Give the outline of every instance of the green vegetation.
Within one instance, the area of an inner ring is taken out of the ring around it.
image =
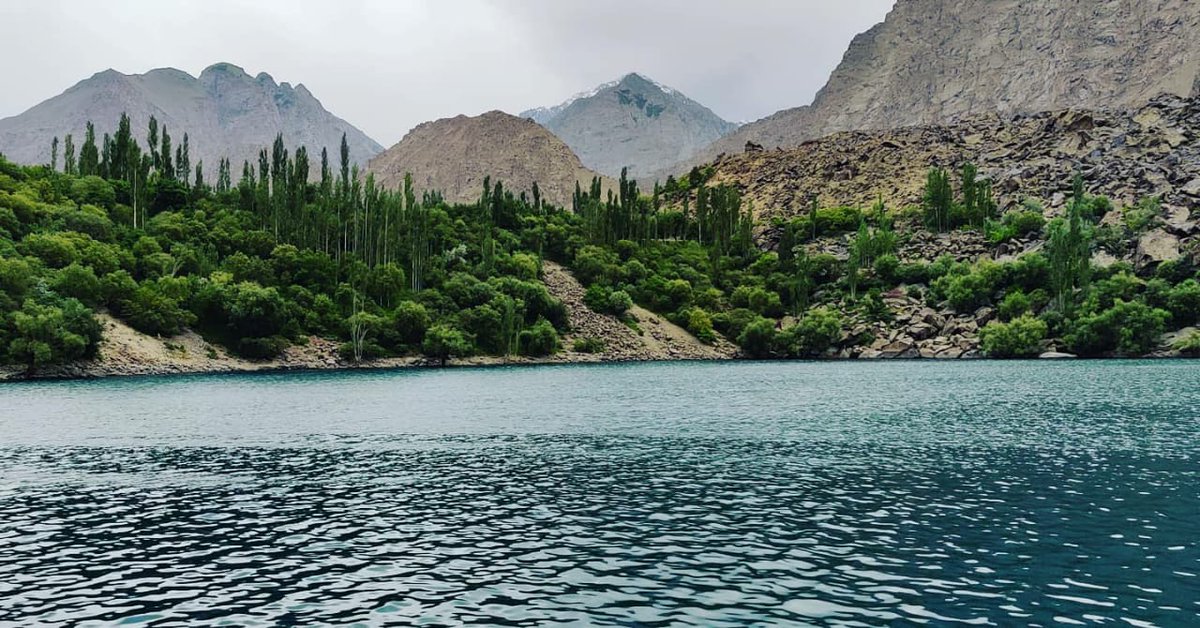
[[[89,132],[77,157],[73,137],[63,142],[63,170],[0,163],[0,356],[31,370],[95,355],[101,331],[93,312],[104,309],[145,333],[168,337],[188,328],[248,359],[268,359],[313,335],[338,341],[347,360],[423,354],[438,362],[474,355],[548,356],[560,351],[568,325],[565,307],[539,282],[543,259],[568,265],[586,288],[585,304],[639,329],[627,313],[635,304],[660,314],[708,344],[728,339],[754,358],[815,358],[874,340],[860,325],[892,321],[891,299],[906,295],[965,315],[991,310],[998,318],[979,331],[982,352],[995,358],[1029,357],[1054,344],[1087,356],[1142,355],[1154,349],[1163,331],[1200,323],[1200,283],[1188,261],[1168,263],[1140,276],[1121,264],[1100,272],[1089,264],[1097,243],[1096,219],[1112,208],[1106,199],[1085,196],[1080,178],[1065,216],[1047,223],[1033,200],[1000,217],[991,187],[969,163],[957,178],[938,168],[930,172],[923,207],[891,213],[880,201],[871,209],[807,207],[791,221],[776,223],[778,244],[772,252],[754,246],[752,210],[733,187],[713,185],[710,167],[644,192],[623,174],[616,190],[603,192],[600,180],[575,193],[572,212],[548,206],[535,186],[532,200],[486,178],[477,203],[451,206],[434,192],[417,199],[410,179],[398,190],[384,190],[350,166],[344,141],[337,171],[323,150],[312,174],[306,149],[289,154],[280,139],[234,182],[228,162],[218,164],[216,185],[205,183],[202,165],[190,166],[187,137],[174,148],[168,131],[152,120],[143,154],[124,118],[116,136],[98,140]],[[922,227],[935,231],[970,228],[995,243],[1045,234],[1045,249],[1008,262],[904,261],[904,244]],[[603,352],[603,338],[574,338],[573,351]],[[1149,200],[1125,216],[1151,211]]]

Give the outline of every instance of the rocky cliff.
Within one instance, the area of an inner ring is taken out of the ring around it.
[[[946,122],[960,116],[994,112],[1006,115],[1074,108],[1122,108],[1139,106],[1164,93],[1184,97],[1200,92],[1200,2],[1187,0],[899,0],[884,22],[854,39],[842,61],[810,106],[786,110],[745,126],[706,149],[697,160],[708,160],[722,152],[739,152],[748,141],[768,147],[788,147],[839,131],[881,129]]]
[[[881,197],[893,210],[921,203],[926,174],[931,167],[960,168],[966,161],[976,163],[982,176],[992,180],[1002,208],[1019,204],[1027,197],[1046,202],[1051,210],[1062,206],[1069,194],[1074,172],[1082,173],[1088,193],[1108,196],[1117,204],[1128,205],[1150,196],[1160,197],[1166,210],[1186,215],[1200,204],[1200,99],[1163,96],[1136,110],[1112,112],[1069,110],[1011,117],[992,115],[966,117],[953,124],[909,127],[888,131],[840,133],[787,150],[757,150],[723,157],[714,162],[714,183],[730,183],[741,189],[763,218],[793,216],[807,207],[815,194],[822,206],[869,206]]]
[[[304,86],[277,82],[265,72],[252,77],[233,64],[221,63],[206,68],[198,78],[176,69],[157,69],[141,75],[127,75],[111,70],[103,71],[17,116],[0,120],[0,153],[20,163],[50,163],[51,138],[73,134],[76,147],[82,146],[87,121],[95,123],[98,143],[105,133],[113,133],[121,113],[129,113],[135,136],[145,148],[148,120],[153,115],[170,133],[177,147],[186,131],[189,136],[190,161],[193,165],[203,160],[207,176],[211,181],[216,175],[219,158],[229,157],[236,175],[244,159],[256,163],[259,149],[269,148],[277,134],[282,133],[288,147],[306,146],[314,157],[325,147],[336,164],[342,133],[346,134],[352,163],[364,164],[383,148],[352,125],[328,112]]]
[[[719,138],[733,131],[738,126],[722,119],[710,110],[677,91],[637,74],[630,74],[617,81],[606,84],[555,107],[531,110],[520,114],[542,124],[560,138],[577,153],[585,166],[615,178],[627,166],[632,177],[644,177],[689,158]]]
[[[468,203],[479,199],[485,177],[502,182],[507,190],[530,192],[535,181],[546,200],[557,205],[569,207],[577,181],[586,188],[596,174],[583,166],[577,156],[561,140],[537,123],[497,111],[474,117],[460,116],[421,124],[408,133],[399,143],[371,160],[368,169],[382,185],[398,188],[406,173],[412,173],[417,192],[439,190],[448,201]]]

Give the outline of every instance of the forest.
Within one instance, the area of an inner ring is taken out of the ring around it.
[[[990,186],[968,163],[958,172],[931,169],[922,206],[902,209],[817,207],[773,226],[778,242],[756,241],[752,209],[731,186],[709,185],[710,171],[699,169],[645,192],[625,176],[604,195],[599,181],[576,189],[571,209],[545,204],[536,185],[528,194],[487,179],[473,205],[450,205],[435,193],[415,194],[410,177],[401,190],[385,190],[350,164],[344,139],[333,164],[326,150],[312,157],[303,146],[290,153],[280,137],[234,180],[232,164],[222,160],[210,184],[202,163],[190,164],[188,136],[174,146],[169,130],[152,119],[141,143],[123,116],[115,136],[96,137],[90,124],[77,155],[74,138],[53,139],[51,164],[27,167],[0,160],[0,359],[33,372],[46,366],[96,357],[102,332],[94,312],[103,309],[144,333],[167,338],[187,328],[247,359],[269,359],[313,336],[338,340],[346,360],[423,355],[436,362],[472,355],[547,356],[563,350],[561,336],[570,331],[566,309],[540,282],[543,259],[568,266],[587,287],[588,307],[637,325],[626,313],[634,302],[665,316],[707,343],[724,335],[751,358],[827,358],[836,347],[865,340],[848,335],[849,320],[882,320],[891,315],[882,295],[898,292],[964,313],[989,305],[1000,315],[979,332],[984,355],[998,358],[1035,357],[1050,339],[1082,356],[1143,355],[1153,350],[1164,331],[1197,324],[1200,302],[1196,271],[1187,261],[1165,263],[1140,274],[1127,264],[1093,267],[1092,252],[1133,236],[1156,212],[1153,199],[1125,210],[1123,225],[1097,225],[1112,203],[1086,194],[1078,177],[1066,213],[1047,222],[1036,199],[1001,216]],[[901,259],[901,247],[915,232],[977,231],[994,243],[1027,236],[1044,238],[1044,248],[1009,262]],[[815,243],[833,238],[846,242],[845,257],[816,251]],[[582,338],[570,350],[599,352],[604,338]],[[1179,350],[1200,351],[1195,334]]]

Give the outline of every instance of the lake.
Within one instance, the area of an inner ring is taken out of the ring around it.
[[[126,379],[0,384],[0,625],[508,625],[733,626],[772,624],[866,626],[911,624],[1188,626],[1200,624],[1200,368],[1189,362],[960,363],[685,363]]]

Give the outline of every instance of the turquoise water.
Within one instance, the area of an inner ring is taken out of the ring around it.
[[[2,385],[0,398],[0,625],[329,625],[807,625],[1200,625],[1200,368],[1190,362],[928,363],[669,364],[135,379]]]

